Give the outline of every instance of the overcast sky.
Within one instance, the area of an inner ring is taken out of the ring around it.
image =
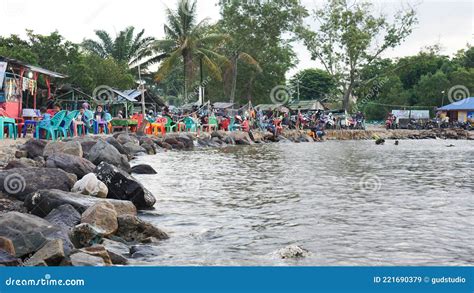
[[[18,34],[24,36],[25,29],[32,29],[37,33],[48,34],[56,29],[69,40],[80,43],[84,38],[94,37],[94,29],[104,29],[113,35],[125,27],[132,25],[139,29],[144,28],[147,34],[159,38],[163,37],[163,24],[165,20],[164,8],[169,7],[174,8],[176,1],[154,0],[83,0],[79,1],[63,0],[0,0],[0,35],[5,36],[12,34]],[[439,43],[443,48],[443,53],[450,55],[465,47],[467,43],[474,44],[474,0],[393,0],[391,1],[374,1],[377,10],[389,16],[398,8],[407,3],[416,4],[419,22],[414,32],[403,45],[386,53],[385,57],[398,57],[416,54],[421,48]],[[198,13],[200,18],[208,17],[212,20],[219,19],[219,10],[216,4],[219,0],[198,0]],[[302,44],[294,44],[300,61],[295,70],[318,66],[316,62],[310,60],[310,55]],[[320,7],[323,0],[303,0],[302,3],[310,10]]]

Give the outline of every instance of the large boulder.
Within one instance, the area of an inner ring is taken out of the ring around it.
[[[40,167],[44,167],[44,162],[39,161],[23,157],[22,158],[10,161],[4,169],[7,170],[18,168],[23,168]]]
[[[102,198],[106,198],[108,193],[108,189],[106,185],[98,179],[94,173],[90,173],[86,175],[80,180],[78,180],[72,189],[72,192],[75,192],[96,197]]]
[[[99,140],[91,149],[89,152],[88,157],[89,160],[96,165],[98,165],[103,162],[113,165],[125,171],[126,172],[130,172],[130,165],[126,156],[121,154],[117,149],[103,140]]]
[[[0,267],[4,266],[8,267],[19,266],[23,265],[21,259],[18,258],[1,249],[0,250]]]
[[[94,256],[84,252],[79,252],[72,254],[70,257],[71,265],[77,267],[94,266],[92,267],[106,266],[106,264],[103,259],[99,256]]]
[[[147,150],[139,145],[131,142],[126,142],[128,143],[123,144],[123,148],[130,154],[132,155],[136,155],[142,153],[147,153]]]
[[[92,173],[96,166],[93,163],[86,159],[81,157],[64,153],[56,153],[49,156],[46,162],[46,167],[51,168],[58,168],[63,170],[69,173],[75,174],[79,179],[83,178],[87,174]]]
[[[70,229],[77,225],[81,222],[81,214],[72,206],[68,204],[64,204],[52,210],[44,219],[51,223],[56,225],[60,227],[60,228],[64,228],[64,231],[69,232]]]
[[[28,211],[33,214],[41,217],[45,217],[52,211],[60,206],[69,204],[82,215],[85,211],[90,207],[99,202],[105,201],[111,203],[115,208],[118,213],[127,214],[136,214],[136,209],[132,202],[109,199],[101,199],[86,195],[75,193],[71,193],[52,189],[54,190],[39,190],[36,192],[30,194],[25,200],[24,204]]]
[[[150,143],[146,142],[141,144],[141,147],[147,151],[145,152],[149,155],[155,155],[157,151],[156,147],[154,143]]]
[[[128,156],[130,156],[130,153],[123,147],[121,143],[118,142],[116,138],[112,137],[108,137],[106,140],[106,142],[110,144],[116,148],[121,154]]]
[[[193,138],[189,135],[185,134],[181,134],[175,138],[175,139],[184,144],[184,148],[187,150],[192,150],[194,147],[194,142]]]
[[[131,176],[122,170],[110,164],[103,162],[97,166],[95,171],[97,178],[106,184],[109,190],[108,197],[110,199],[115,199],[133,202],[138,209],[148,209],[153,207],[156,202],[155,197],[141,184]]]
[[[67,173],[61,169],[53,168],[19,168],[17,169],[8,170],[0,172],[0,191],[1,191],[20,200],[24,201],[27,195],[40,189],[56,189],[66,191],[70,191],[76,181]]]
[[[45,243],[32,257],[28,259],[25,265],[30,265],[35,266],[35,265],[43,262],[50,266],[58,266],[65,257],[65,253],[63,247],[63,240],[59,239],[53,239],[55,240],[50,240]]]
[[[254,143],[247,132],[240,131],[230,132],[229,136],[232,137],[235,142],[235,144],[240,145],[250,145],[254,144]]]
[[[90,255],[99,257],[103,259],[104,263],[108,266],[112,265],[113,263],[111,257],[108,252],[105,248],[104,246],[97,244],[92,246],[83,248],[78,251],[80,251]]]
[[[20,147],[20,149],[26,151],[28,155],[28,159],[29,158],[33,159],[40,156],[43,156],[44,149],[46,145],[48,142],[44,140],[29,139],[25,144]]]
[[[43,156],[47,158],[54,154],[58,154],[59,153],[72,155],[80,157],[83,157],[83,151],[81,143],[77,141],[70,141],[66,142],[56,141],[51,141],[46,145],[44,149]]]
[[[125,265],[129,262],[128,261],[126,257],[128,257],[130,253],[130,249],[129,248],[126,244],[108,239],[104,239],[101,245],[105,248],[109,255],[113,264],[120,265]]]
[[[118,230],[117,213],[114,207],[111,203],[103,201],[105,202],[100,202],[94,205],[89,208],[83,213],[81,218],[81,222],[90,224],[104,231],[104,236],[109,236],[114,234]]]
[[[119,215],[118,220],[118,230],[115,235],[129,242],[141,242],[148,238],[153,237],[159,240],[169,239],[169,236],[165,232],[156,227],[149,223],[142,220],[135,216],[125,215]]]
[[[94,147],[97,142],[98,141],[92,140],[84,140],[80,142],[83,150],[83,156],[84,158],[88,158],[89,156],[90,150]]]
[[[132,167],[131,170],[132,173],[137,174],[150,175],[157,174],[157,172],[149,165],[144,164],[140,164]]]
[[[76,248],[80,248],[93,246],[93,245],[101,243],[104,235],[104,231],[90,224],[86,223],[81,223],[73,228],[70,232],[69,236],[72,242]]]
[[[9,239],[13,242],[15,248],[16,256],[21,257],[27,256],[39,250],[48,240],[55,239],[63,239],[64,251],[70,251],[70,243],[68,239],[64,239],[59,227],[45,220],[33,215],[14,212],[10,212],[0,216],[0,235]]]
[[[125,133],[120,133],[116,138],[119,143],[123,145],[127,143],[130,143],[138,145],[139,144],[139,140],[135,137],[129,134]]]

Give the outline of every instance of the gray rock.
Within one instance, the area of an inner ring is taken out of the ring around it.
[[[307,250],[297,245],[291,245],[277,251],[277,254],[280,258],[285,259],[298,258],[302,258],[306,257],[309,253]]]
[[[106,266],[105,262],[104,261],[101,257],[95,256],[82,252],[78,252],[73,254],[70,256],[71,265],[77,267],[93,266],[96,267],[102,266]]]
[[[98,165],[103,162],[113,165],[125,171],[126,172],[130,172],[130,165],[126,156],[121,154],[117,149],[103,140],[99,140],[91,149],[88,154],[88,159],[96,165]]]
[[[119,215],[118,220],[118,230],[115,235],[129,242],[141,242],[145,239],[153,237],[160,240],[168,239],[169,237],[165,232],[156,227],[149,223],[142,220],[135,216],[125,215]]]
[[[107,185],[109,191],[107,197],[110,199],[115,199],[129,201],[133,202],[138,209],[148,209],[153,207],[156,202],[155,197],[140,183],[131,176],[125,172],[112,165],[103,162],[97,166],[95,172],[98,179]]]
[[[106,142],[110,144],[116,148],[120,153],[127,156],[127,157],[131,155],[130,154],[114,137],[108,137],[106,140]]]
[[[81,157],[64,153],[57,153],[49,156],[46,162],[46,167],[51,168],[58,168],[64,170],[65,172],[74,174],[80,179],[86,175],[93,172],[96,166],[93,163],[86,159]]]
[[[64,227],[67,232],[75,226],[79,224],[81,220],[81,215],[72,205],[68,204],[64,204],[52,210],[44,219],[51,223],[61,227]]]
[[[141,165],[137,165],[132,167],[131,172],[137,174],[152,175],[157,173],[150,165],[142,164]]]
[[[76,248],[80,248],[92,246],[101,243],[105,232],[92,225],[86,223],[82,223],[74,227],[71,231],[69,236],[72,242]]]
[[[137,144],[135,144],[131,142],[126,142],[128,143],[123,144],[123,147],[129,154],[134,155],[141,153],[146,153],[147,151],[147,150]]]
[[[63,247],[63,241],[60,239],[53,239],[55,240],[50,240],[45,243],[42,248],[41,248],[24,264],[27,265],[32,264],[37,264],[43,262],[50,266],[55,266],[59,265],[64,258],[65,254]]]
[[[50,141],[52,142],[48,142],[44,149],[43,154],[43,156],[47,158],[54,154],[58,154],[60,153],[72,155],[80,157],[83,157],[83,152],[82,145],[77,141],[69,141],[65,142],[57,141]]]
[[[22,263],[21,259],[18,258],[9,254],[9,253],[1,249],[0,250],[0,267],[3,266],[10,267],[17,266],[21,266],[22,264]]]
[[[73,186],[74,186],[75,182],[66,172],[60,169],[48,168],[20,168],[16,169],[8,170],[0,172],[0,191],[1,191],[20,200],[24,200],[27,195],[40,189],[57,189],[66,191],[70,191]]]
[[[129,143],[135,144],[137,145],[139,144],[139,140],[135,137],[131,136],[130,134],[122,133],[123,134],[119,134],[116,138],[119,143],[123,145]]]
[[[150,245],[135,245],[131,247],[130,252],[132,258],[142,258],[149,257],[158,256],[162,253],[158,247]]]
[[[28,159],[29,158],[33,159],[40,156],[43,156],[44,149],[47,143],[47,141],[43,140],[30,139],[30,140],[20,147],[20,149],[26,151],[28,155]]]

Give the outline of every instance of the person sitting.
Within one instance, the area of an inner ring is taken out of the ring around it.
[[[40,119],[42,119],[38,122],[38,126],[40,126],[43,128],[47,128],[50,126],[51,120],[51,114],[49,114],[47,109],[45,107],[41,107],[40,110]],[[44,137],[43,133],[42,132],[44,131],[40,132],[40,138]]]
[[[105,112],[103,111],[103,107],[100,105],[98,105],[96,109],[96,111],[94,115],[94,116],[96,119],[96,121],[100,122],[104,120],[105,118]]]

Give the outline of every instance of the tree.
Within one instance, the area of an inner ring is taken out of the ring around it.
[[[335,81],[333,77],[325,71],[320,69],[305,69],[296,74],[291,80],[290,83],[292,85],[293,91],[299,89],[300,100],[313,100],[315,99],[322,100],[330,97],[335,90]]]
[[[320,61],[328,72],[339,79],[342,91],[344,108],[349,111],[350,101],[355,89],[360,85],[360,72],[381,56],[387,49],[396,47],[411,34],[413,25],[417,22],[415,11],[411,8],[405,11],[401,10],[395,14],[391,24],[384,15],[375,16],[373,5],[367,2],[362,2],[343,0],[328,0],[327,4],[321,9],[314,11],[313,16],[320,25],[318,29],[313,31],[307,27],[299,28],[299,34],[303,39],[314,60]]]
[[[112,58],[119,62],[123,62],[132,67],[136,67],[139,61],[151,56],[153,53],[150,46],[156,40],[151,37],[144,37],[145,30],[141,30],[138,34],[134,35],[135,28],[132,25],[119,32],[114,40],[105,30],[96,30],[95,33],[99,40],[98,41],[87,39],[82,42],[82,47],[87,51],[95,54],[103,58]]]
[[[184,0],[178,0],[178,6],[177,10],[167,9],[168,23],[164,25],[166,38],[155,42],[154,50],[158,52],[164,52],[166,56],[161,64],[156,77],[157,82],[162,80],[176,67],[174,67],[182,58],[183,66],[184,88],[184,96],[186,101],[188,98],[188,90],[192,82],[196,69],[196,62],[198,59],[202,71],[202,64],[216,80],[222,80],[221,66],[228,60],[215,50],[224,42],[229,38],[226,35],[212,32],[208,23],[208,18],[197,23],[196,1]]]

